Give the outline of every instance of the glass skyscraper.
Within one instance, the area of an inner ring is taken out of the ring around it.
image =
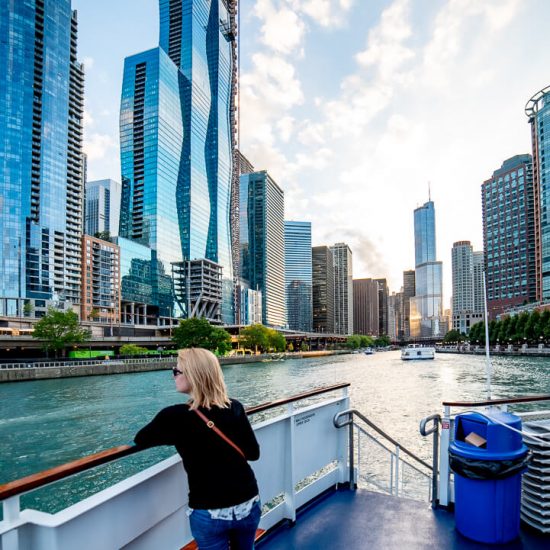
[[[312,259],[311,236],[311,222],[284,221],[285,235],[285,274],[287,321],[289,329],[312,332]]]
[[[79,304],[80,299],[83,190],[82,124],[84,75],[82,66],[77,60],[77,19],[70,0],[45,1],[41,0],[12,1],[0,0],[0,115],[0,289],[0,314],[20,315],[24,300],[31,301],[36,313],[51,301]]]
[[[231,248],[230,209],[233,168],[233,48],[234,34],[226,2],[222,0],[160,0],[160,47],[125,59],[121,112],[122,205],[119,235],[148,246],[153,250],[153,278],[159,280],[171,271],[171,263],[204,258],[222,266],[222,321],[232,324],[234,317],[233,272]],[[162,306],[159,313],[170,314],[172,309]],[[151,304],[160,306],[159,297],[152,297]],[[186,316],[185,304],[180,303],[181,312]],[[169,303],[167,297],[162,297],[163,303]]]
[[[330,248],[326,246],[318,246],[312,248],[312,279],[313,323],[313,331],[317,332],[330,333],[334,333],[334,273],[333,254]]]
[[[535,233],[536,288],[536,299],[540,301],[550,301],[550,221],[548,214],[550,207],[550,163],[545,162],[550,156],[550,86],[547,87],[536,93],[527,103],[525,111],[531,125],[532,150],[533,154],[534,209],[535,219],[534,229]]]
[[[120,204],[121,187],[120,183],[110,179],[100,180],[86,182],[85,205],[85,234],[93,236],[97,233],[103,233],[108,232],[111,237],[118,236],[119,226]]]
[[[410,338],[431,337],[437,337],[445,334],[448,328],[442,318],[442,263],[436,260],[435,210],[433,201],[430,200],[414,211],[415,261],[415,295],[411,300],[410,323]]]
[[[346,243],[337,243],[330,248],[333,254],[334,276],[334,332],[337,334],[344,334],[348,335],[353,334],[354,330],[353,309],[353,280],[352,251]]]
[[[284,220],[284,193],[266,171],[262,171],[240,176],[240,240],[241,276],[251,289],[261,291],[262,299],[262,321],[265,326],[284,327],[286,323],[285,282],[285,243]]]

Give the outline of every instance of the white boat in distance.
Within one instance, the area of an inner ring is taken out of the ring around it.
[[[424,346],[420,344],[409,344],[407,347],[402,349],[401,354],[401,360],[425,360],[429,359],[433,360],[435,357],[435,348],[430,346]]]

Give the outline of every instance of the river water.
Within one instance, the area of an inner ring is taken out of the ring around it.
[[[152,372],[0,384],[0,484],[109,448],[131,442],[136,431],[151,419],[158,410],[186,398],[175,392],[171,371]],[[442,400],[477,400],[485,398],[485,360],[483,356],[437,354],[434,361],[402,362],[398,351],[369,355],[356,354],[310,359],[295,359],[223,367],[230,395],[251,406],[319,387],[344,382],[351,382],[350,396],[353,407],[359,410],[405,446],[427,460],[431,455],[431,441],[420,436],[418,426],[421,418],[434,413],[442,413]],[[76,482],[59,482],[55,491],[47,487],[24,498],[23,503],[43,510],[54,511],[135,472],[154,461],[174,453],[171,449],[156,449],[95,469],[92,473],[81,474]],[[492,398],[500,398],[550,392],[550,358],[493,357]]]

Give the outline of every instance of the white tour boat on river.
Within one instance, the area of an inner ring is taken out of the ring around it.
[[[435,348],[430,346],[424,346],[420,344],[409,344],[407,347],[402,349],[401,354],[401,360],[427,360],[435,358]]]

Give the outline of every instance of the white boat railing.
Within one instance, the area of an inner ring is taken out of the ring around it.
[[[3,503],[3,519],[0,523],[0,550],[87,550],[124,548],[134,550],[158,548],[179,550],[192,540],[187,517],[187,481],[179,456],[175,455],[73,505],[53,514],[30,509],[21,509],[20,499],[21,495],[101,464],[139,452],[135,447],[123,446],[38,474],[0,486],[0,499]],[[263,420],[253,425],[262,453],[260,460],[251,464],[256,474],[264,507],[260,527],[265,530],[284,520],[295,521],[297,509],[333,486],[350,482],[348,464],[348,442],[345,431],[334,427],[333,418],[349,407],[348,384],[340,384],[249,409],[248,414],[254,415],[271,409],[283,411],[275,417]],[[337,391],[338,395],[314,402],[320,395]]]

